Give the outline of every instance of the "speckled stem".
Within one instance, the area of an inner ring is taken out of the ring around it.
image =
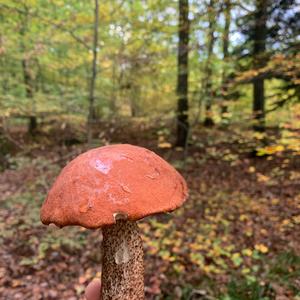
[[[102,300],[144,300],[144,275],[143,252],[143,247],[141,238],[139,233],[139,229],[136,222],[125,220],[119,220],[116,224],[103,228],[103,254],[102,277]]]

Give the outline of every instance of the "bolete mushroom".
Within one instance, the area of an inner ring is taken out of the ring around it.
[[[102,291],[102,300],[117,299],[129,300],[144,299],[144,271],[142,242],[136,221],[150,215],[172,211],[181,206],[187,197],[187,187],[184,179],[173,167],[153,152],[145,148],[124,144],[101,147],[87,151],[70,162],[61,172],[51,189],[41,209],[41,220],[45,224],[53,223],[60,227],[71,225],[79,225],[89,229],[102,228],[103,234]]]

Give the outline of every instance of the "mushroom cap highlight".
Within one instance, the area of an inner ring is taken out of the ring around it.
[[[116,215],[122,215],[131,220],[137,220],[153,214],[172,211],[181,206],[186,199],[188,192],[186,183],[182,176],[167,162],[150,150],[136,146],[124,144],[106,146],[90,150],[78,156],[64,167],[49,192],[41,210],[41,221],[45,224],[53,223],[60,227],[71,225],[78,225],[88,228],[97,228],[115,223]]]

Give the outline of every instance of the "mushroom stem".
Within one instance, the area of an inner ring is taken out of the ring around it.
[[[123,220],[118,220],[115,224],[103,227],[103,242],[102,283],[102,299],[105,300],[111,299],[116,300],[140,300],[144,299],[144,275],[143,252],[143,247],[137,223],[135,221]]]

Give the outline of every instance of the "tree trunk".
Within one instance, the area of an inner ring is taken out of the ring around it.
[[[35,112],[34,97],[34,92],[33,79],[31,78],[31,74],[28,66],[29,62],[26,58],[22,58],[22,65],[24,82],[26,94],[27,99],[31,99],[33,108],[33,113]],[[29,120],[28,131],[31,136],[33,136],[36,134],[37,126],[37,118],[34,114],[30,116],[29,115]]]
[[[254,69],[262,68],[265,64],[264,54],[265,54],[266,47],[267,25],[266,27],[267,18],[267,14],[268,0],[256,0],[255,24],[254,27],[254,40],[253,59]],[[253,113],[255,121],[254,130],[260,131],[264,131],[265,127],[265,105],[264,84],[264,80],[261,76],[260,78],[254,79],[253,85]]]
[[[31,136],[34,136],[36,132],[37,128],[37,119],[35,115],[34,90],[34,88],[32,74],[29,67],[29,59],[26,55],[26,50],[24,41],[25,37],[24,38],[27,27],[27,15],[24,16],[21,16],[24,18],[21,27],[19,34],[20,32],[20,46],[22,53],[23,57],[22,60],[23,82],[24,80],[26,98],[30,99],[31,100],[32,108],[32,113],[29,117],[29,120],[28,131]],[[26,10],[27,12],[27,7]]]
[[[225,0],[224,3],[224,15],[225,21],[223,35],[223,54],[224,66],[222,74],[222,95],[221,112],[221,116],[222,122],[223,124],[227,123],[227,118],[228,106],[227,102],[228,98],[228,77],[227,79],[228,74],[227,70],[228,68],[229,52],[228,47],[229,49],[229,36],[231,20],[231,0]]]
[[[116,114],[117,110],[117,106],[118,96],[117,88],[119,88],[116,83],[117,77],[117,59],[118,58],[114,57],[112,65],[112,87],[111,91],[110,108],[110,112],[112,115]]]
[[[209,23],[208,28],[208,54],[206,63],[204,71],[205,80],[204,81],[204,87],[205,107],[205,111],[206,113],[204,123],[205,126],[213,126],[214,122],[212,116],[212,109],[211,111],[212,105],[213,92],[212,89],[212,63],[213,49],[215,41],[214,33],[215,29],[216,16],[215,7],[215,0],[210,0],[208,12]]]
[[[90,82],[89,97],[89,109],[87,129],[88,133],[88,144],[90,144],[92,140],[93,136],[93,123],[95,116],[95,109],[94,105],[95,99],[95,88],[97,73],[97,64],[98,42],[98,36],[99,14],[99,1],[95,0],[94,22],[94,26],[93,47],[93,51],[92,70],[92,74]]]
[[[176,145],[179,146],[184,147],[186,144],[188,136],[189,125],[188,116],[188,55],[189,51],[188,47],[189,41],[189,21],[188,17],[189,9],[189,5],[188,0],[179,0],[179,25],[178,32],[179,36],[178,51],[178,60],[177,93],[177,138]]]

